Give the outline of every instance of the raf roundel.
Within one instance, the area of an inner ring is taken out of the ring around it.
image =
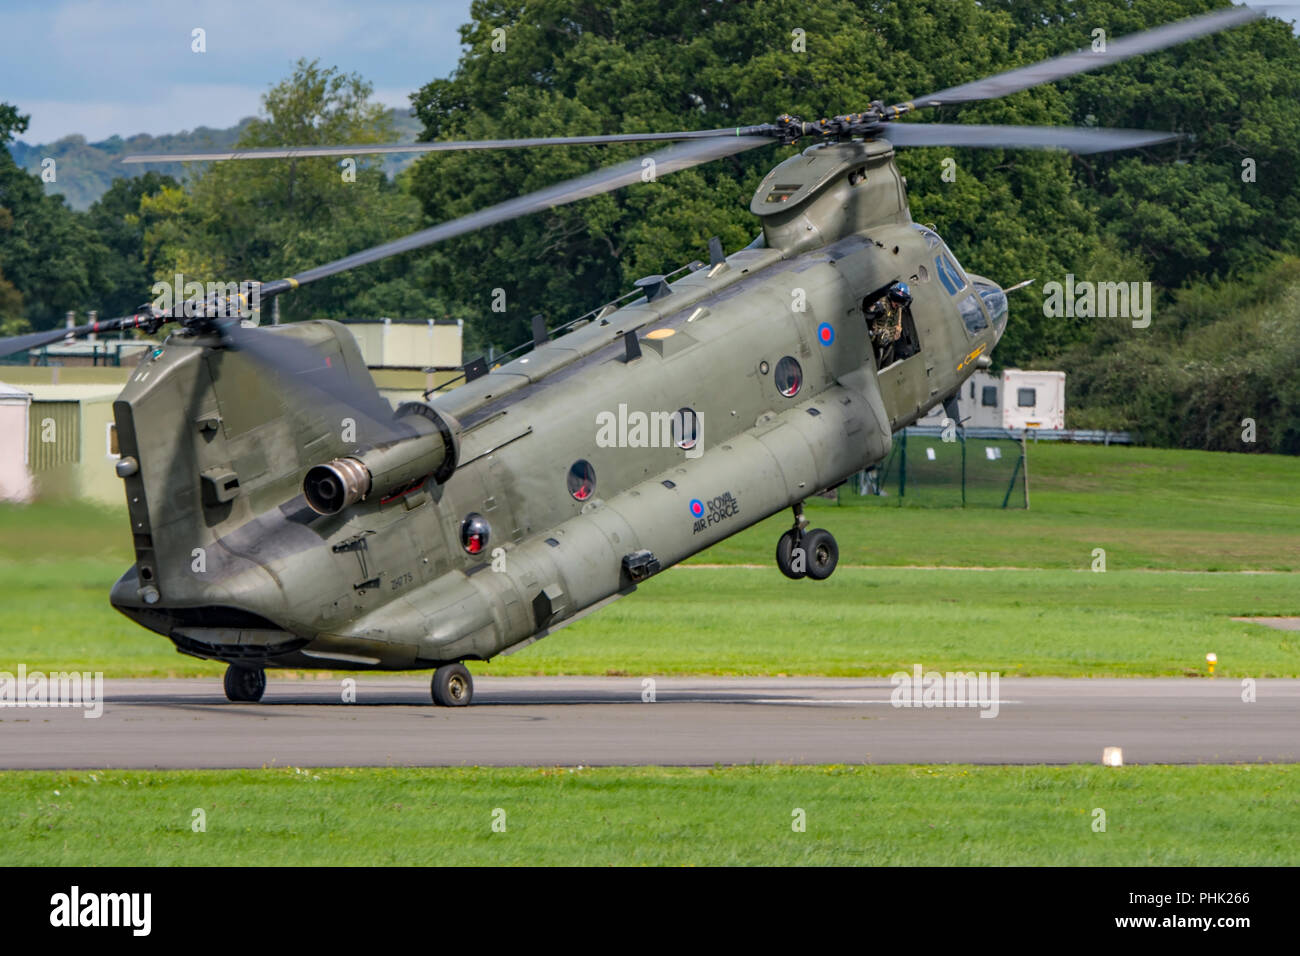
[[[703,516],[704,512],[704,504],[698,499],[693,499],[690,503],[690,511],[694,517],[699,518]]]
[[[829,346],[833,344],[835,337],[835,333],[833,328],[829,323],[823,322],[818,327],[817,333],[820,344],[824,346]]]

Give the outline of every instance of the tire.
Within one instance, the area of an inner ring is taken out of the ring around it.
[[[838,546],[831,533],[823,529],[815,529],[804,534],[802,543],[807,553],[807,576],[815,580],[824,580],[834,572],[838,562]]]
[[[230,663],[224,677],[223,684],[226,697],[230,702],[259,702],[266,690],[266,678],[264,669],[243,667]]]
[[[473,682],[469,671],[462,663],[440,666],[434,673],[431,683],[431,692],[434,703],[440,706],[466,706],[470,704],[473,694]]]
[[[776,550],[776,561],[778,568],[784,576],[795,581],[803,578],[807,572],[803,571],[795,572],[792,568],[793,551],[798,544],[798,536],[793,529],[786,532],[779,538]]]

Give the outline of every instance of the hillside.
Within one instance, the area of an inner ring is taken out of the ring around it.
[[[83,136],[71,135],[50,143],[33,145],[20,140],[10,144],[9,149],[19,167],[35,175],[40,175],[42,162],[47,156],[56,160],[57,181],[44,185],[47,193],[62,194],[72,208],[84,211],[109,189],[114,179],[125,177],[138,177],[150,170],[157,170],[179,179],[184,178],[184,167],[174,164],[156,164],[123,166],[119,161],[122,156],[139,152],[172,152],[206,148],[229,148],[234,146],[243,130],[253,118],[249,117],[234,126],[222,129],[199,127],[193,130],[157,136],[138,134],[125,138],[117,135],[96,143],[87,143]],[[393,109],[388,116],[399,133],[398,142],[414,142],[422,126],[404,110]],[[405,156],[385,161],[382,168],[391,177],[414,161],[413,157]]]

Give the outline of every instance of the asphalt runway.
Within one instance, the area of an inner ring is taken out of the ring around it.
[[[272,680],[260,704],[233,704],[225,701],[219,680],[106,680],[102,717],[89,720],[81,709],[0,708],[0,768],[226,768],[267,766],[662,765],[961,762],[1011,764],[1100,762],[1104,746],[1122,746],[1125,763],[1300,762],[1300,680],[1259,680],[1254,703],[1243,702],[1241,682],[1228,679],[1002,679],[996,717],[981,717],[981,708],[893,707],[887,679],[782,678],[732,679],[658,678],[653,702],[644,702],[641,678],[479,678],[473,707],[451,709],[431,705],[425,680],[364,678],[357,682],[355,703],[343,703],[340,681]]]

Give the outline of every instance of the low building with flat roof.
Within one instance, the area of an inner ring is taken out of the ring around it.
[[[79,498],[115,505],[124,504],[122,487],[113,467],[119,457],[113,413],[113,403],[120,391],[118,384],[93,384],[89,385],[1,385],[6,394],[18,389],[30,396],[24,430],[16,415],[8,415],[0,420],[0,444],[9,450],[21,440],[25,442],[28,483],[25,496],[17,496],[17,500],[61,498]]]

